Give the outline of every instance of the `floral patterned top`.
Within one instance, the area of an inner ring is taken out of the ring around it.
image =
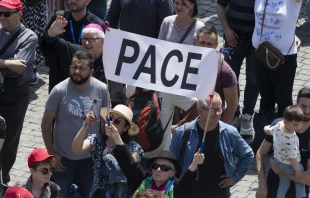
[[[92,189],[90,195],[91,198],[99,187],[101,189],[106,188],[106,181],[104,181],[104,172],[103,152],[106,146],[107,146],[105,141],[102,137],[102,136],[97,134],[93,134],[88,136],[88,140],[89,139],[92,146],[92,148],[91,153],[93,157],[94,167],[94,181]],[[139,151],[140,161],[143,156],[144,152],[142,148],[139,144],[134,141],[130,140],[126,145],[128,148],[129,152],[134,152]],[[113,150],[112,153],[113,155]]]

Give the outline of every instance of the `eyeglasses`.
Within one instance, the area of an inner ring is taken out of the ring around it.
[[[53,167],[49,168],[48,170],[48,168],[44,168],[37,170],[40,172],[44,175],[47,175],[49,172],[54,173],[55,172],[55,168]]]
[[[2,15],[7,18],[11,16],[11,14],[19,12],[19,10],[12,12],[0,12],[0,18]]]
[[[173,170],[170,166],[157,164],[158,163],[153,163],[151,167],[153,170],[158,170],[156,169],[160,168],[160,170],[166,172],[170,170]]]
[[[111,116],[109,117],[111,122],[112,120],[114,124],[117,125],[121,123],[123,121],[120,119],[115,118],[115,119]]]
[[[82,43],[86,43],[87,40],[88,42],[93,43],[97,41],[95,40],[101,39],[103,38],[82,38]]]
[[[202,107],[200,108],[208,111],[211,111],[211,114],[213,114],[217,113],[222,114],[225,109],[226,108],[213,108],[209,109]]]

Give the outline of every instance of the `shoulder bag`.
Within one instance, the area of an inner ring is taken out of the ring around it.
[[[284,62],[285,59],[284,56],[279,49],[278,49],[269,42],[267,41],[261,42],[262,35],[263,31],[264,21],[266,13],[266,9],[268,1],[269,0],[266,0],[263,16],[262,21],[261,32],[260,39],[260,43],[255,52],[254,51],[256,57],[269,69],[274,71],[278,69]],[[288,51],[287,56],[290,51],[295,41],[295,36],[294,34],[294,39],[292,44],[289,50]]]

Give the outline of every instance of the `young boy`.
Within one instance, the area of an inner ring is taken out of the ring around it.
[[[53,155],[49,155],[45,150],[41,148],[37,148],[30,153],[28,157],[28,166],[30,169],[31,175],[24,186],[24,188],[25,188],[33,194],[35,198],[58,198],[60,189],[59,186],[54,183],[50,181],[50,179],[54,170],[55,159]]]
[[[264,129],[266,134],[274,136],[273,137],[274,161],[277,168],[287,173],[293,174],[295,173],[296,177],[300,178],[304,169],[300,162],[299,143],[299,139],[294,131],[298,131],[302,125],[303,119],[303,112],[299,106],[295,105],[291,105],[286,108],[284,112],[283,121],[278,122],[274,127],[266,126]],[[284,198],[287,191],[290,185],[290,180],[286,178],[280,176],[280,180],[279,187],[277,193],[277,198]],[[306,197],[305,189],[305,185],[299,183],[295,183],[296,194],[296,198]]]

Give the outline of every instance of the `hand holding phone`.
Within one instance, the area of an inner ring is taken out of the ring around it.
[[[96,120],[100,120],[100,110],[102,106],[102,100],[100,99],[93,99],[92,110],[95,116]]]

